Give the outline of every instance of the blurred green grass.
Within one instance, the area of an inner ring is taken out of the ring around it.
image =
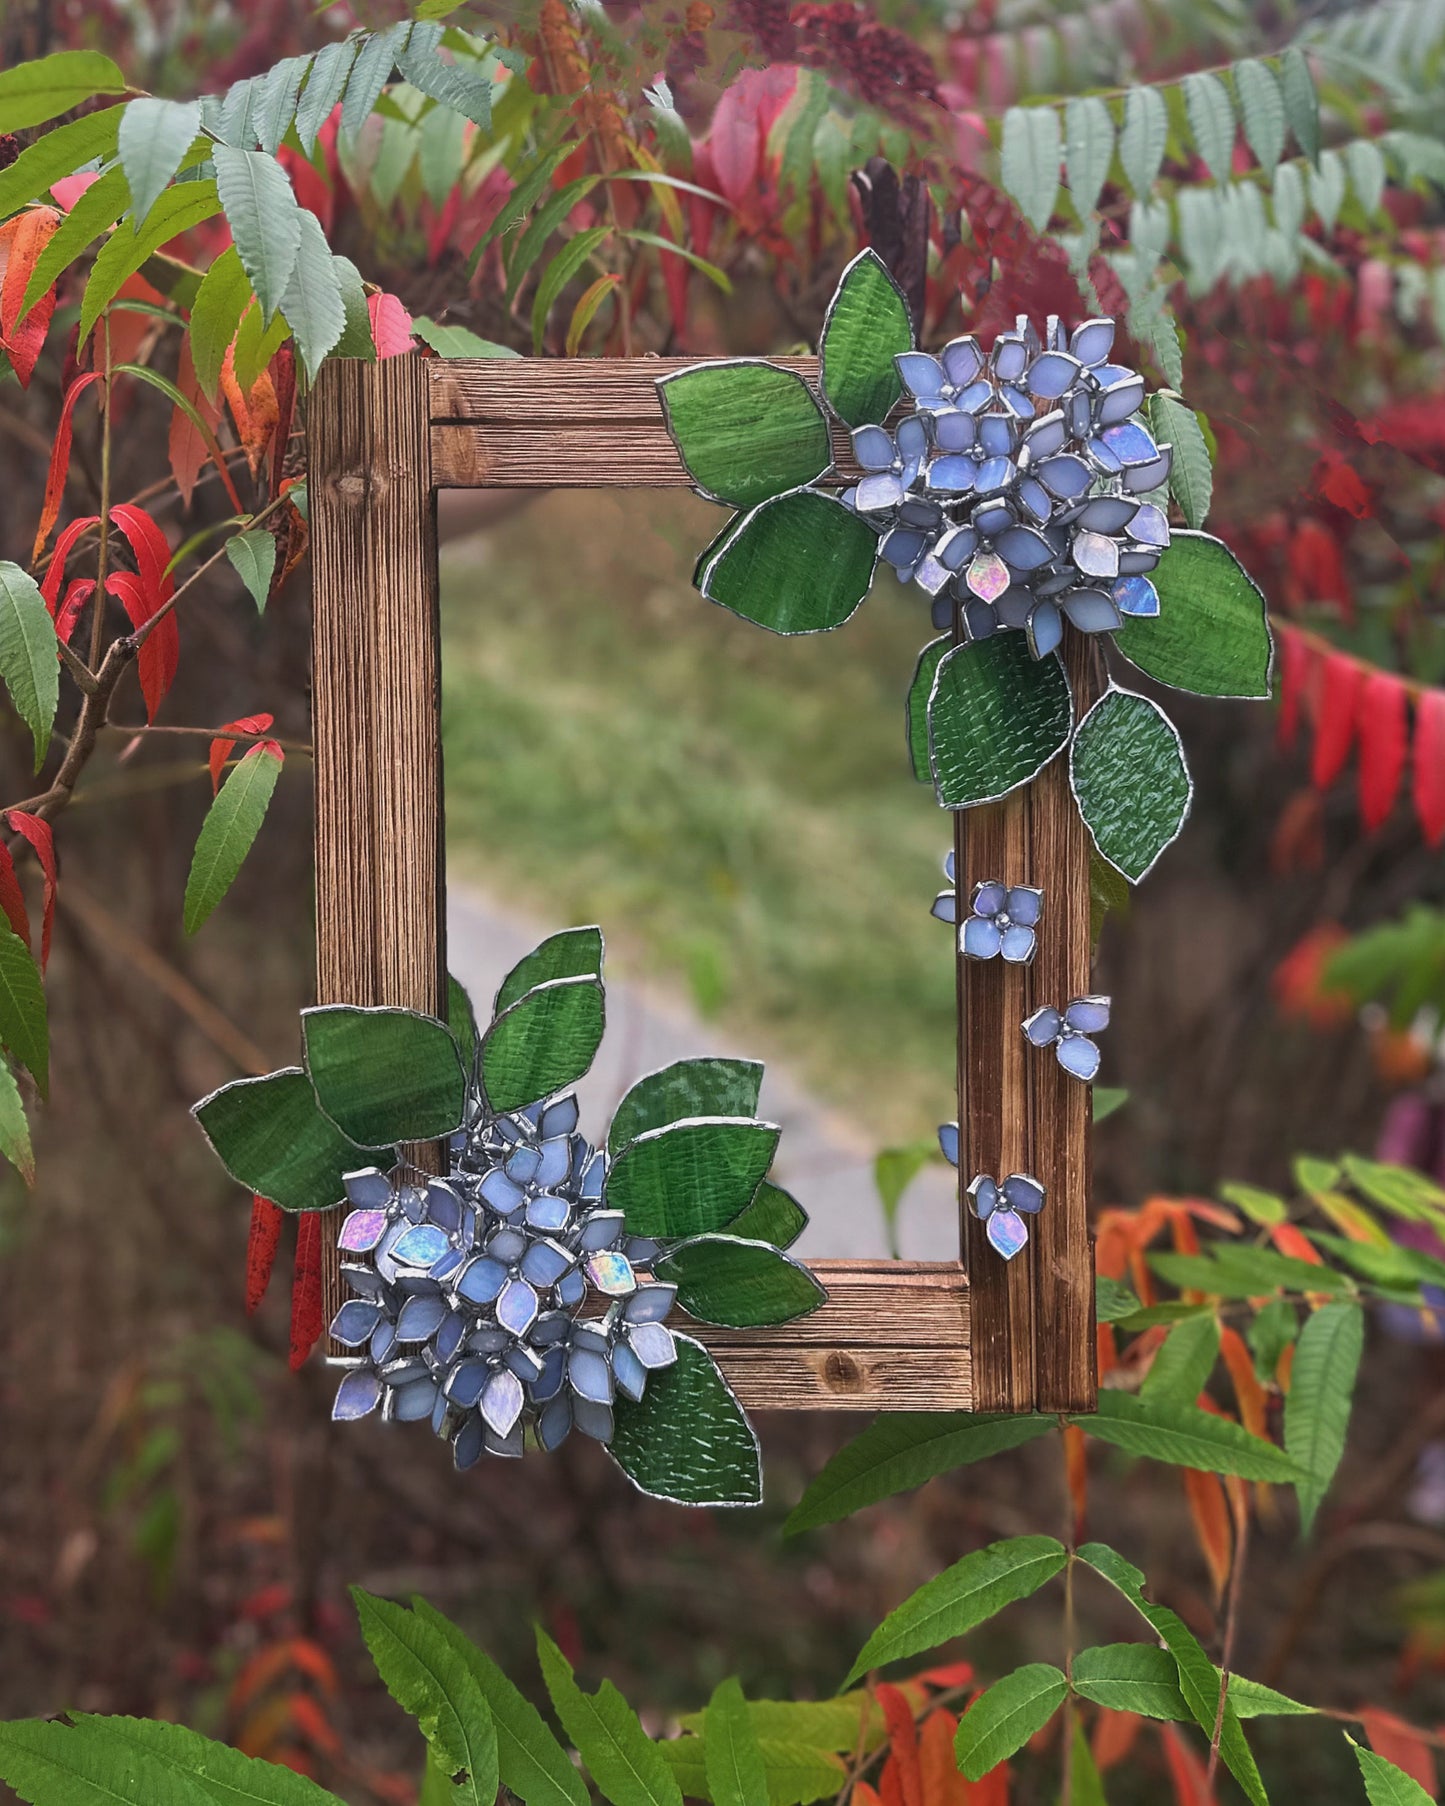
[[[947,932],[927,914],[949,832],[947,819],[908,769],[902,703],[919,646],[932,634],[916,596],[884,581],[842,631],[787,641],[703,601],[689,587],[692,558],[717,528],[719,511],[687,495],[549,491],[483,533],[449,543],[442,556],[443,706],[449,871],[549,924],[598,919],[608,935],[611,968],[673,986],[767,1056],[786,1059],[819,1094],[853,1114],[864,1132],[887,1140],[920,1136],[953,1110],[953,982]]]

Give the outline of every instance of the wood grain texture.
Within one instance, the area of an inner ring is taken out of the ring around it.
[[[376,361],[329,360],[319,373],[308,416],[313,587],[317,1001],[396,1005],[445,1016],[444,839],[440,727],[440,661],[434,491],[430,472],[426,367],[419,358],[399,357]],[[341,1299],[333,1217],[326,1222],[325,1297],[328,1321]],[[412,1150],[416,1163],[437,1170],[435,1149]]]

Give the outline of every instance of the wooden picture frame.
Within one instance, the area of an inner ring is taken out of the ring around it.
[[[319,373],[308,420],[313,604],[317,1002],[396,1006],[446,1016],[445,890],[436,503],[440,488],[689,487],[689,478],[664,423],[655,380],[694,360],[434,360],[405,354],[373,363],[329,358]],[[1090,1093],[1049,1058],[1031,1056],[1019,1025],[1037,1005],[1088,993],[1091,949],[1088,835],[1070,794],[1065,760],[1055,759],[1026,790],[952,817],[960,884],[988,876],[1044,887],[1048,925],[1031,966],[958,961],[960,1180],[960,1261],[952,1263],[828,1260],[811,1263],[829,1298],[812,1316],[758,1332],[696,1328],[748,1410],[827,1408],[900,1411],[1091,1412],[1096,1398],[1093,1264],[1087,1217],[1090,1165]],[[1032,1172],[1048,1190],[1027,1249],[1005,1264],[963,1203],[962,1187],[978,1173]],[[1081,708],[1098,686],[1091,647],[1076,635],[1066,663]],[[325,1218],[327,1320],[342,1299],[333,1217]],[[817,358],[778,360],[812,380]],[[847,441],[835,446],[842,481],[851,465]],[[827,1200],[808,1199],[816,1218]]]

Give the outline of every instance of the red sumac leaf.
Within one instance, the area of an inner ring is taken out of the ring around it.
[[[922,1773],[916,1726],[911,1706],[899,1687],[880,1682],[874,1691],[883,1714],[892,1750],[889,1766],[897,1765],[897,1780],[902,1806],[924,1806]],[[886,1801],[889,1789],[883,1788]]]
[[[98,372],[86,372],[76,377],[67,389],[60,412],[39,520],[31,556],[33,561],[39,558],[59,515],[70,460],[73,437],[73,412],[75,404],[82,393],[98,380]]]
[[[377,355],[383,358],[408,352],[413,349],[412,316],[398,297],[385,291],[368,295],[367,301],[373,339]]]
[[[58,639],[64,644],[69,645],[82,611],[95,591],[96,583],[94,578],[75,578],[68,584],[63,598],[55,612],[55,626]]]
[[[179,656],[179,638],[175,615],[167,615],[145,639],[138,654],[138,673],[148,720],[153,720],[175,677]],[[120,600],[133,626],[139,630],[151,619],[161,604],[136,572],[118,571],[108,575],[106,588]]]
[[[85,516],[72,521],[60,534],[41,583],[41,591],[53,615],[55,615],[66,563],[70,553],[79,537],[89,528],[98,524],[99,516]]]
[[[1280,676],[1277,742],[1282,749],[1292,748],[1297,740],[1303,700],[1312,659],[1308,643],[1296,632],[1288,628],[1279,628],[1277,632]]]
[[[125,536],[135,557],[138,570],[152,597],[151,612],[174,591],[174,578],[167,572],[172,550],[163,531],[144,511],[132,504],[115,504],[110,511],[112,521]]]
[[[253,1196],[253,1206],[247,1247],[245,1308],[248,1314],[254,1313],[264,1298],[269,1283],[285,1213],[268,1200],[257,1194]]]
[[[14,932],[30,947],[30,927],[27,908],[9,848],[0,841],[0,907]]]
[[[1430,846],[1437,846],[1445,836],[1445,690],[1427,689],[1419,697],[1416,705],[1413,750],[1412,801],[1421,830]]]
[[[1333,653],[1325,657],[1317,704],[1311,778],[1317,789],[1326,789],[1338,778],[1347,760],[1355,736],[1363,670],[1351,657]]]
[[[1193,1751],[1173,1724],[1161,1724],[1158,1728],[1178,1806],[1216,1806],[1215,1798],[1208,1785],[1206,1770],[1202,1761]]]
[[[323,1332],[322,1254],[321,1220],[318,1212],[303,1212],[298,1227],[292,1290],[289,1364],[293,1371],[300,1370]]]
[[[228,722],[219,730],[222,737],[229,733],[244,734],[262,734],[273,725],[274,717],[270,712],[261,712]],[[213,795],[219,787],[225,764],[236,744],[235,739],[218,737],[211,741],[209,753],[209,767],[213,785]]]
[[[1390,815],[1397,797],[1406,764],[1409,736],[1409,715],[1407,690],[1399,678],[1388,671],[1373,671],[1362,683],[1357,711],[1359,744],[1358,796],[1361,818],[1367,833],[1378,829]]]
[[[189,509],[197,479],[210,451],[206,438],[188,414],[178,407],[173,407],[168,436],[168,448],[170,467],[184,506]],[[176,387],[193,405],[201,418],[214,430],[220,418],[220,409],[205,395],[195,373],[189,336],[182,340],[178,361]]]
[[[55,307],[55,291],[53,283],[22,320],[20,316],[24,294],[38,258],[61,221],[60,212],[43,205],[30,208],[0,226],[0,269],[4,269],[0,286],[0,339],[22,387],[27,387],[45,339]]]
[[[6,820],[11,829],[22,836],[33,848],[44,877],[44,891],[41,954],[42,973],[48,964],[58,886],[58,869],[51,826],[44,818],[13,808],[6,814]]]

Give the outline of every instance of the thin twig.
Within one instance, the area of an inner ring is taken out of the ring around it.
[[[1205,1788],[1212,1793],[1220,1759],[1220,1748],[1225,1720],[1229,1681],[1239,1621],[1243,1576],[1249,1545],[1250,1514],[1247,1497],[1240,1511],[1235,1529],[1235,1540],[1228,1595],[1220,1672],[1220,1690],[1215,1722],[1212,1732]]]
[[[190,575],[132,636],[138,650],[159,624],[174,610],[181,599],[226,555],[225,542]],[[245,530],[252,530],[289,501],[289,493],[283,492],[262,508],[247,521]]]
[[[231,740],[242,745],[269,743],[278,745],[287,751],[309,756],[314,753],[311,742],[290,740],[268,731],[255,732],[239,731],[228,726],[217,727],[140,723],[128,723],[106,720],[104,732],[133,737],[162,735]]]

